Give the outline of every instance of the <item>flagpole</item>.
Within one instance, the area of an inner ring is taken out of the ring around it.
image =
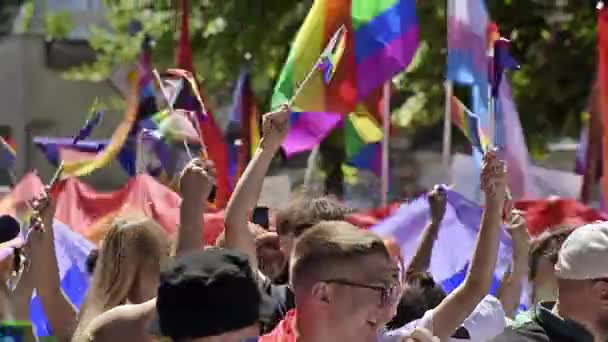
[[[495,145],[495,133],[496,128],[495,123],[494,100],[493,96],[492,87],[495,70],[494,59],[494,55],[495,53],[493,43],[488,49],[487,55],[488,57],[489,69],[488,96],[488,103],[489,125],[489,130],[488,135],[489,139],[489,143],[492,147]]]
[[[444,121],[443,142],[442,161],[443,167],[446,172],[447,183],[451,182],[450,162],[451,150],[451,100],[453,93],[453,85],[452,81],[446,80],[444,84],[445,86],[445,102]]]
[[[383,112],[383,132],[382,155],[381,184],[381,200],[382,208],[387,207],[388,203],[389,181],[389,148],[390,128],[391,112],[390,114],[391,80],[385,82],[383,90],[383,99],[384,103]]]

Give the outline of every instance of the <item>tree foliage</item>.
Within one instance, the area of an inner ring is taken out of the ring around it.
[[[596,19],[593,5],[572,4],[562,9],[573,18],[568,21],[553,23],[547,18],[557,9],[556,1],[526,0],[488,1],[491,17],[497,22],[503,35],[513,39],[513,54],[522,64],[522,69],[511,74],[514,94],[526,135],[533,150],[541,150],[547,140],[566,134],[574,136],[578,133],[580,114],[585,108],[596,64]],[[312,0],[191,0],[190,31],[197,73],[204,79],[205,90],[218,102],[226,102],[246,54],[253,56],[250,67],[254,75],[254,87],[262,106],[267,109],[274,82],[281,70],[291,42],[312,4]],[[129,23],[135,19],[143,24],[144,31],[155,39],[156,45],[153,54],[154,63],[160,69],[173,65],[177,20],[174,1],[152,1],[135,3],[128,0],[106,0],[110,30],[96,28],[89,42],[99,54],[97,63],[70,72],[71,77],[97,79],[107,76],[114,65],[131,61],[136,58],[143,34],[128,36]],[[421,46],[411,67],[395,80],[398,91],[394,98],[396,122],[414,127],[435,124],[442,118],[444,103],[443,83],[446,57],[446,12],[445,1],[417,1],[421,35]],[[460,89],[458,95],[466,96]]]

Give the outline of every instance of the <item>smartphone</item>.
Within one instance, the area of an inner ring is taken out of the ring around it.
[[[266,229],[270,228],[269,227],[269,208],[267,207],[256,207],[253,212],[251,221],[256,224],[257,224]]]

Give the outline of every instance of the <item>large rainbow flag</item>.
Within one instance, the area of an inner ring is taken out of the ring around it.
[[[316,64],[325,47],[337,30],[343,25],[346,29],[346,47],[330,83],[326,84],[323,73],[315,73],[299,95],[293,106],[296,111],[347,113],[354,111],[357,104],[367,98],[387,80],[408,66],[418,46],[418,25],[416,15],[416,4],[414,0],[316,0],[296,37],[276,86],[272,101],[273,108],[289,102],[299,84]]]

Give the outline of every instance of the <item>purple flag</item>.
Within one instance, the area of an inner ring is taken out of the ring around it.
[[[518,113],[512,98],[511,88],[507,79],[503,79],[500,86],[497,102],[496,129],[496,137],[504,141],[500,145],[504,153],[503,157],[507,163],[508,167],[508,178],[510,190],[514,199],[531,198],[536,198],[539,192],[535,185],[531,176],[530,160],[527,146],[521,125]]]
[[[447,208],[434,247],[430,265],[430,271],[435,279],[441,283],[451,279],[465,268],[470,261],[480,227],[482,208],[474,202],[470,201],[456,191],[447,190]],[[403,205],[395,214],[370,229],[384,238],[392,238],[399,244],[406,264],[410,261],[417,248],[421,234],[430,218],[430,209],[425,195],[414,201]],[[499,279],[511,261],[511,240],[504,231],[503,233],[498,253],[498,259],[495,275]]]

